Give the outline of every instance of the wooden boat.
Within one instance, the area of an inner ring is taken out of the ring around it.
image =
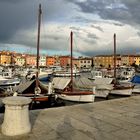
[[[55,77],[52,82],[53,88],[57,94],[58,97],[64,100],[79,102],[92,102],[94,101],[94,97],[93,92],[95,93],[95,90],[94,92],[92,87],[93,87],[93,86],[89,89],[90,88],[81,88],[81,87],[79,88],[75,86],[75,83],[74,85],[74,89],[75,90],[71,91],[72,82],[71,84],[71,79],[69,78]]]
[[[73,56],[72,54],[73,50],[72,52],[73,48],[73,32],[70,33],[71,41],[71,77],[70,81],[64,89],[60,91],[59,89],[59,92],[58,97],[64,100],[72,101],[77,102],[94,102],[95,95],[95,91],[93,92],[94,91],[89,91],[77,90],[73,88],[73,62],[72,60]]]
[[[14,95],[12,95],[15,96],[15,95],[18,96],[28,97],[30,98],[34,101],[42,102],[45,101],[43,102],[49,101],[53,98],[54,100],[55,96],[55,95],[51,93],[53,92],[49,91],[49,87],[45,85],[40,81],[38,81],[38,87],[39,91],[35,91],[36,89],[36,80],[34,79],[35,80],[27,81],[25,82],[27,83],[21,83],[17,86],[13,88]]]
[[[126,96],[130,96],[132,93],[132,91],[134,87],[134,85],[130,84],[118,84],[116,78],[116,34],[114,34],[114,84],[113,88],[110,92],[109,94],[117,95]]]
[[[110,92],[113,88],[112,84],[113,78],[109,78],[105,77],[107,78],[101,77],[103,78],[95,78],[93,82],[94,84],[95,86],[96,84],[96,92],[95,97],[103,98],[107,98],[108,97]]]
[[[65,91],[60,94],[58,94],[58,97],[64,100],[72,101],[77,102],[94,102],[94,98],[95,98],[93,94],[93,92],[88,91],[74,90],[72,91]]]
[[[89,78],[83,77],[78,77],[80,78],[74,79],[74,86],[76,89],[80,89],[84,90],[93,91],[93,88],[95,88],[95,97],[102,98],[107,98],[111,89],[112,89],[112,87],[111,83],[113,79],[111,78],[95,78],[93,82],[93,80],[89,80]]]
[[[127,96],[131,96],[134,86],[135,85],[129,84],[119,84],[121,85],[117,85],[112,89],[114,90],[110,90],[112,91],[108,94],[118,95]]]
[[[13,96],[22,96],[31,98],[33,102],[47,102],[53,99],[55,99],[55,95],[51,93],[47,86],[40,82],[39,79],[39,52],[40,38],[40,34],[41,16],[42,12],[41,8],[41,4],[39,5],[38,22],[38,29],[37,46],[37,62],[36,66],[37,65],[36,75],[33,80],[32,78],[31,81],[27,81],[23,83],[22,83],[14,89],[14,93],[15,92]]]

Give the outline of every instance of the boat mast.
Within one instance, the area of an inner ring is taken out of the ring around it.
[[[116,34],[114,32],[114,88],[116,85]]]
[[[71,66],[70,64],[71,68],[71,84],[72,88],[71,86],[71,91],[73,91],[73,60],[72,62],[73,54],[73,32],[71,30],[70,36],[71,40],[70,38],[71,50]]]
[[[36,76],[36,88],[38,88],[39,84],[38,76],[39,68],[39,55],[40,41],[40,32],[41,18],[42,11],[41,8],[41,4],[39,4],[38,17],[38,29],[37,42],[37,58],[36,65],[37,69]]]

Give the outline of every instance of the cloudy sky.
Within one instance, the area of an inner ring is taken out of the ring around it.
[[[117,37],[117,52],[124,54],[135,54],[140,52],[140,0],[0,0],[0,50],[9,50],[27,53],[36,53],[37,28],[38,6],[40,2],[42,5],[42,9],[41,36],[40,51],[41,53],[51,55],[56,54],[60,55],[69,54],[70,50],[70,31],[73,31],[74,35],[74,49],[75,55],[91,56],[101,54],[113,54],[113,34],[116,33]]]

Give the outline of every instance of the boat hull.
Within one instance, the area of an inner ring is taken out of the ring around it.
[[[69,101],[78,102],[94,102],[95,96],[95,94],[91,94],[87,95],[89,94],[85,95],[80,94],[82,95],[74,95],[62,94],[58,94],[58,98]]]
[[[135,84],[134,90],[133,88],[132,93],[136,94],[140,94],[140,84],[136,85]]]
[[[54,73],[53,75],[56,77],[71,77],[71,73],[63,72],[61,73]],[[73,76],[74,77],[80,76],[80,73],[74,73],[72,74]]]
[[[102,90],[98,89],[100,90],[96,89],[96,92],[95,97],[103,98],[107,98],[108,96],[110,91],[109,90],[105,90],[105,89]]]
[[[116,89],[110,90],[112,91],[108,94],[116,95],[129,96],[131,96],[132,92],[132,88],[128,89]]]

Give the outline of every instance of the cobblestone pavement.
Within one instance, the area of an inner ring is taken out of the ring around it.
[[[87,104],[68,106],[56,108],[51,108],[47,109],[30,111],[30,118],[32,126],[32,130],[31,133],[24,135],[11,137],[5,136],[0,132],[0,140],[139,140],[140,138],[140,96],[132,96],[132,97],[117,99],[98,102]],[[0,116],[0,125],[3,121],[3,113]]]

